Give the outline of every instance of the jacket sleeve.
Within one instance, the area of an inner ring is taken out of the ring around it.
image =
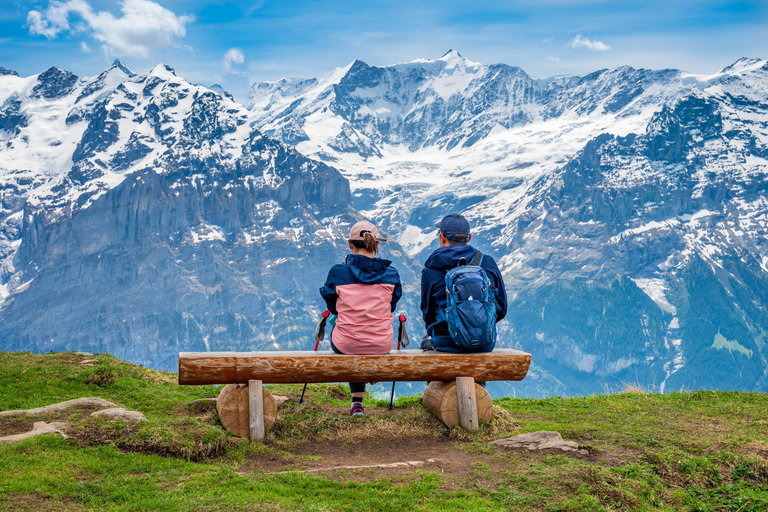
[[[501,309],[497,312],[497,323],[503,319],[506,316],[508,307],[507,296],[503,279],[500,271],[494,259],[486,256],[483,261],[483,266],[488,271],[494,282],[493,284],[495,288],[495,297]]]
[[[319,290],[322,297],[325,300],[327,308],[332,314],[337,315],[336,303],[339,295],[336,292],[337,270],[335,265],[329,272],[325,283]]]
[[[391,305],[391,312],[395,312],[396,306],[398,302],[402,296],[402,288],[399,274],[394,267],[390,266],[389,268],[394,274],[394,289],[392,294]]]
[[[421,309],[424,322],[424,327],[427,328],[436,321],[437,304],[435,298],[435,287],[436,281],[434,278],[433,271],[426,267],[422,268],[421,281]]]

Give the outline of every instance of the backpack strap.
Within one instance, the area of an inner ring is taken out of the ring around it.
[[[480,266],[482,262],[483,256],[484,256],[482,252],[478,250],[473,258],[469,264],[470,265],[476,266]]]

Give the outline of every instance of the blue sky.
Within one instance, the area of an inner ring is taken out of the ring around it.
[[[358,58],[372,65],[386,65],[421,58],[438,58],[451,48],[460,51],[466,58],[488,64],[500,62],[519,66],[535,77],[580,73],[624,65],[652,68],[674,67],[697,73],[713,73],[743,56],[768,58],[768,0],[734,2],[674,0],[619,1],[585,0],[531,0],[504,2],[439,0],[329,1],[126,0],[117,2],[97,0],[3,0],[0,4],[0,65],[17,71],[23,76],[35,74],[54,65],[85,76],[98,74],[118,56],[140,74],[160,63],[168,64],[189,81],[207,84],[220,83],[244,103],[251,82],[291,76],[321,76]]]

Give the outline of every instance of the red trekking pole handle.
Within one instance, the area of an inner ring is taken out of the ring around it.
[[[399,314],[399,321],[400,323],[398,331],[398,343],[397,350],[399,351],[401,348],[401,343],[403,339],[404,333],[407,338],[407,334],[405,334],[405,328],[406,316],[403,314]],[[407,342],[406,345],[407,347]]]
[[[316,328],[314,337],[316,342],[314,347],[314,351],[317,351],[319,346],[320,341],[324,340],[326,322],[330,315],[330,311],[327,310],[322,313],[322,317]]]

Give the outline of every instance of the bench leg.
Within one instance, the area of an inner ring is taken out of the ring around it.
[[[262,380],[250,380],[248,385],[249,407],[249,416],[250,438],[252,442],[263,442],[265,437],[264,410]]]
[[[456,386],[458,402],[459,425],[466,430],[471,431],[478,431],[478,422],[477,403],[475,391],[475,383],[473,377],[460,377],[456,379]]]

